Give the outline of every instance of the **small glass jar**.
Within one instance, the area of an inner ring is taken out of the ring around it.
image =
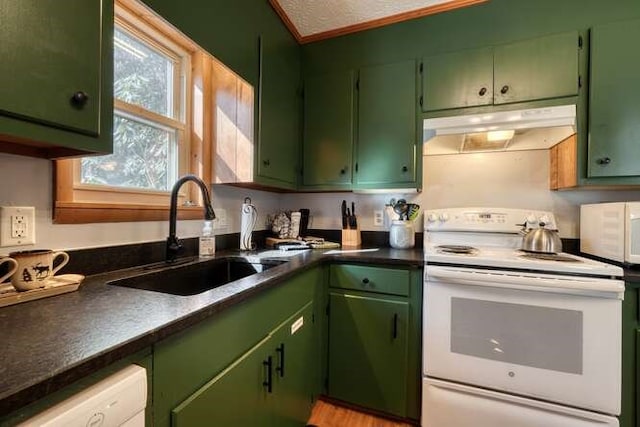
[[[393,220],[390,229],[389,242],[391,247],[398,249],[414,248],[415,243],[415,233],[413,223],[413,221],[405,220]]]

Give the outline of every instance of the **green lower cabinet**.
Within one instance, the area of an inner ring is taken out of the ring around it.
[[[330,397],[399,416],[406,416],[407,394],[409,318],[409,303],[389,297],[356,295],[348,293],[331,292],[330,296],[328,369],[329,369],[328,393]]]
[[[172,427],[216,426],[255,427],[271,426],[275,427],[300,426],[305,424],[311,412],[312,396],[312,378],[309,367],[313,365],[314,326],[312,321],[313,303],[308,304],[235,361],[231,365],[188,398],[172,411]]]

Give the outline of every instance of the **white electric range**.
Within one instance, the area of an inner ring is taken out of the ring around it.
[[[568,254],[534,254],[520,251],[522,223],[534,228],[540,221],[555,229],[555,218],[551,212],[495,208],[459,208],[425,212],[425,279],[423,324],[423,391],[422,426],[427,427],[512,427],[561,427],[618,426],[621,396],[621,303],[624,293],[623,270],[619,267]]]

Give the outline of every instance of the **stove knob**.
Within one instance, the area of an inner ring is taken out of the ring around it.
[[[546,215],[542,215],[539,219],[539,223],[544,223],[547,229],[548,228],[553,228],[549,216],[545,214]]]
[[[528,214],[526,218],[526,222],[530,224],[537,224],[538,221],[535,215],[533,214]]]
[[[430,213],[427,218],[429,222],[434,223],[432,222],[436,222],[438,219],[438,215],[434,213]]]
[[[445,222],[449,220],[449,215],[446,213],[441,213],[439,217],[440,221]]]

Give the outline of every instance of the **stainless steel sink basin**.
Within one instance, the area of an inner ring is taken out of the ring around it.
[[[263,260],[258,263],[239,258],[218,258],[203,262],[168,266],[164,265],[137,275],[107,282],[112,285],[146,290],[183,296],[194,295],[215,288],[236,280],[261,272],[287,261],[281,260]]]

